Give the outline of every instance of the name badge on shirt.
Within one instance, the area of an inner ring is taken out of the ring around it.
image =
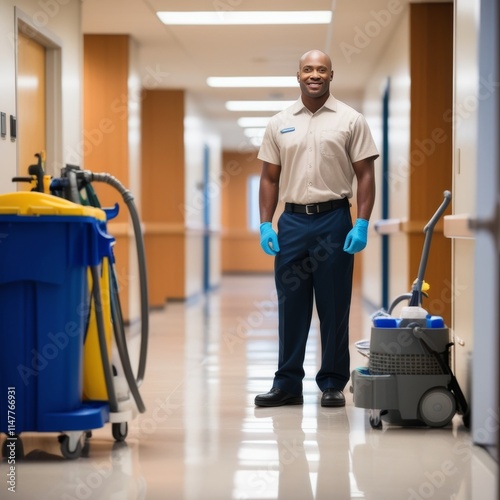
[[[295,127],[286,127],[288,128],[281,129],[280,132],[282,134],[283,134],[295,131]]]

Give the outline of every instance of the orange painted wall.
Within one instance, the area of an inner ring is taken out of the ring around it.
[[[97,172],[106,172],[117,178],[125,186],[129,185],[128,100],[129,40],[128,35],[84,35],[84,77],[83,92],[84,114],[82,153],[83,168]],[[109,207],[118,202],[120,206],[120,215],[108,224],[108,230],[116,239],[115,249],[117,275],[120,287],[120,296],[125,320],[129,320],[129,246],[131,230],[128,220],[128,212],[120,194],[114,189],[104,184],[94,183],[94,187],[103,207]]]

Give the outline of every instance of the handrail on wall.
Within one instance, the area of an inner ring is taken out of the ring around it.
[[[448,215],[443,217],[443,233],[446,238],[474,239],[474,224],[475,218],[469,214],[455,214],[453,215]],[[374,223],[374,229],[377,234],[382,235],[387,235],[404,232],[407,223],[407,219],[392,218],[394,219],[385,219],[379,220]]]
[[[379,220],[374,223],[374,228],[377,233],[381,235],[387,235],[402,232],[403,226],[407,219],[401,219],[395,218],[393,219],[383,219]]]
[[[444,217],[443,233],[445,237],[452,238],[468,239],[472,239],[476,236],[474,236],[473,224],[476,219],[469,214],[455,214],[453,215],[449,215]]]

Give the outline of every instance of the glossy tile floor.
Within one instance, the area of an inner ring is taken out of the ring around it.
[[[365,410],[353,407],[351,394],[346,390],[347,407],[339,409],[322,409],[314,379],[318,357],[317,320],[313,322],[306,358],[304,405],[276,408],[254,408],[255,394],[268,391],[276,365],[276,304],[272,276],[225,276],[219,289],[202,298],[185,303],[170,303],[164,310],[152,312],[149,356],[146,377],[141,389],[148,411],[130,422],[126,443],[114,443],[109,425],[93,431],[87,455],[75,460],[62,459],[56,434],[30,433],[22,434],[26,458],[16,463],[16,492],[12,499],[165,499],[184,500],[263,499],[307,500],[312,499],[372,499],[376,500],[429,499],[496,500],[497,465],[483,449],[473,446],[459,416],[445,429],[402,428],[384,423],[382,430],[371,429]],[[351,342],[369,337],[369,319],[356,295],[353,301]],[[0,498],[9,498],[5,477],[7,465],[3,460]],[[367,360],[352,348],[352,367],[365,365]]]

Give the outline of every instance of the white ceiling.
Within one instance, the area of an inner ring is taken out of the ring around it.
[[[401,18],[401,12],[411,0],[270,0],[82,0],[82,26],[84,34],[130,34],[138,44],[142,82],[148,87],[185,89],[221,134],[224,149],[238,149],[247,141],[235,120],[241,116],[262,116],[266,113],[231,112],[224,109],[225,100],[259,100],[276,99],[295,100],[299,94],[298,88],[240,89],[219,89],[207,87],[206,80],[207,76],[288,76],[297,74],[299,56],[308,50],[315,48],[326,51],[332,57],[335,74],[331,91],[340,99],[356,107],[359,105],[364,86],[378,58],[385,48]],[[184,11],[199,10],[333,10],[333,18],[330,25],[254,26],[164,26],[156,16],[158,10]]]

